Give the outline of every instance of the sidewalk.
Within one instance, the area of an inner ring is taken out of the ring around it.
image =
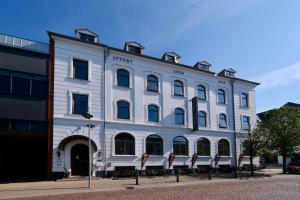
[[[111,179],[104,179],[100,178],[97,180],[92,180],[92,187],[90,190],[87,186],[88,184],[88,180],[74,180],[52,181],[35,182],[15,183],[0,184],[0,199],[15,198],[24,197],[41,196],[58,194],[75,193],[95,191],[122,190],[138,188],[161,187],[168,187],[181,185],[198,184],[208,184],[218,182],[226,182],[237,181],[241,179],[218,178],[214,178],[209,181],[207,175],[205,175],[201,177],[187,176],[180,176],[180,182],[177,184],[175,176],[161,177],[139,177],[139,185],[135,185],[135,179],[128,178],[126,179],[119,179],[115,180]]]

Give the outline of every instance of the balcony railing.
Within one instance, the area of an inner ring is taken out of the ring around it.
[[[8,35],[6,34],[1,34],[0,32],[0,45],[4,45],[19,48],[29,50],[37,52],[46,53],[48,54],[49,50],[49,45],[45,43],[34,41],[17,37]]]

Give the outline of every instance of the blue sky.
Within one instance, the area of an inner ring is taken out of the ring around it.
[[[206,60],[212,64],[212,70],[218,72],[227,67],[233,67],[238,72],[237,77],[258,81],[262,83],[257,89],[257,112],[280,106],[289,101],[300,103],[300,1],[294,0],[285,1],[277,0],[213,0],[166,0],[162,1],[156,0],[92,0],[88,1],[76,0],[31,0],[23,1],[12,0],[1,2],[0,13],[0,32],[46,42],[48,41],[47,30],[70,35],[74,35],[74,29],[80,27],[87,27],[100,34],[100,42],[116,47],[122,48],[125,41],[134,40],[140,42],[146,47],[145,53],[152,56],[159,57],[166,51],[175,51],[182,56],[181,63],[192,65],[199,60]]]

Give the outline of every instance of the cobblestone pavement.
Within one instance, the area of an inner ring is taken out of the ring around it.
[[[193,199],[214,200],[245,199],[249,200],[256,199],[293,200],[300,199],[300,176],[294,175],[279,175],[269,178],[260,178],[237,180],[220,180],[196,182],[189,182],[177,183],[171,182],[162,186],[158,184],[157,185],[149,184],[149,188],[141,188],[143,187],[147,187],[147,183],[142,186],[137,186],[131,185],[131,189],[113,190],[115,191],[97,191],[87,192],[84,190],[78,193],[54,195],[20,198],[23,200],[27,200],[31,199],[36,200],[61,200],[90,199],[109,200],[128,199],[133,200],[150,199],[157,200],[161,199],[165,200],[172,199],[182,199],[186,200]]]

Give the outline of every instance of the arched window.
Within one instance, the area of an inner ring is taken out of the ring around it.
[[[174,95],[183,96],[184,96],[184,90],[183,83],[181,81],[177,80],[175,80],[174,83]]]
[[[177,136],[179,137],[175,137],[173,141],[173,151],[175,155],[188,155],[188,143],[187,139],[181,136]]]
[[[148,121],[155,122],[159,122],[159,110],[158,106],[151,104],[152,105],[148,105]]]
[[[176,108],[175,111],[175,124],[182,125],[184,125],[185,121],[184,116],[184,110],[180,108]]]
[[[150,155],[163,155],[163,140],[160,136],[156,135],[149,135],[146,139],[146,153]]]
[[[218,154],[221,156],[230,156],[230,146],[229,141],[225,139],[221,139],[220,141],[219,139],[218,146]]]
[[[217,94],[217,102],[221,104],[225,104],[225,91],[221,89],[218,89]]]
[[[126,101],[120,100],[122,101],[118,101],[117,104],[117,118],[122,119],[130,119],[130,106],[128,102]]]
[[[244,140],[246,141],[243,141],[242,145],[243,153],[244,156],[250,156],[250,141],[248,140]]]
[[[119,133],[115,138],[115,154],[118,155],[135,155],[135,140],[133,136],[127,133]]]
[[[129,87],[129,78],[130,80],[129,72],[127,70],[123,69],[118,69],[117,72],[117,85],[120,86],[125,87]]]
[[[197,88],[197,97],[202,100],[206,100],[206,91],[204,86],[202,85],[198,85]]]
[[[210,141],[208,139],[204,138],[200,138],[197,142],[197,152],[199,156],[210,156]]]
[[[208,126],[207,125],[206,120],[206,113],[203,111],[199,111],[198,114],[198,125],[204,127]]]
[[[219,114],[219,128],[227,128],[227,120],[226,115],[222,113],[223,114]]]
[[[147,78],[147,90],[150,91],[158,92],[158,78],[154,75],[148,75]]]

